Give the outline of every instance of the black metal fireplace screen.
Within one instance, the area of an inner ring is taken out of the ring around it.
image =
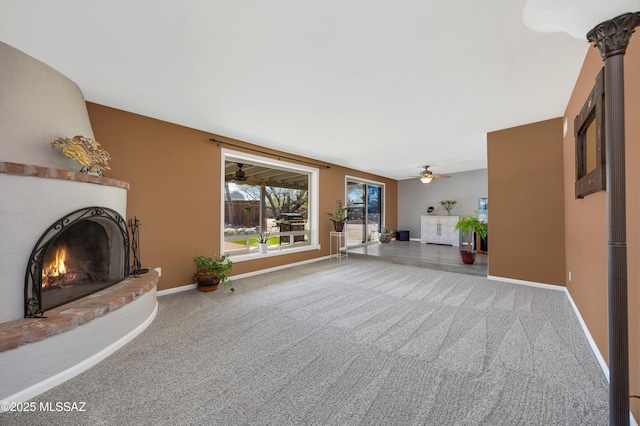
[[[73,212],[59,219],[48,228],[37,242],[30,256],[25,277],[24,295],[25,299],[25,317],[42,317],[45,311],[85,296],[122,281],[130,272],[129,256],[130,242],[126,221],[116,211],[103,207],[88,207]]]

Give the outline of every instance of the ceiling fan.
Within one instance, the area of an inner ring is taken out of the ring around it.
[[[263,181],[251,176],[247,176],[245,171],[241,170],[245,165],[241,163],[237,163],[238,169],[232,174],[225,176],[225,181],[239,184],[256,185],[261,185],[264,183]]]
[[[438,174],[433,172],[429,170],[430,165],[427,165],[423,166],[424,169],[420,175],[419,178],[421,182],[426,184],[431,182],[433,179],[446,178],[450,178],[450,176]]]

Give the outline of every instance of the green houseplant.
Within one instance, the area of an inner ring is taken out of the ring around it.
[[[393,239],[394,235],[394,231],[390,229],[388,225],[385,225],[379,234],[379,241],[382,243],[388,243]]]
[[[460,218],[454,229],[455,230],[461,230],[463,238],[468,235],[469,240],[467,243],[467,251],[460,251],[463,263],[468,264],[473,264],[475,261],[475,252],[473,249],[473,235],[474,233],[478,235],[482,238],[486,238],[488,230],[488,226],[487,223],[481,222],[477,217],[477,211],[475,215],[467,215]]]
[[[338,199],[336,202],[336,211],[333,213],[326,213],[330,216],[330,220],[334,223],[334,228],[336,232],[343,232],[345,223],[347,219],[347,207],[344,207],[342,200]]]
[[[229,286],[230,291],[236,291],[231,285],[229,277],[233,264],[230,258],[226,255],[219,256],[214,254],[213,258],[200,255],[196,255],[192,259],[196,269],[193,279],[200,291],[215,291],[220,282]]]

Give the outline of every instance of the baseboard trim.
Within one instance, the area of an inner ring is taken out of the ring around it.
[[[157,294],[158,297],[181,292],[193,289],[197,287],[197,286],[198,285],[190,283],[192,284],[187,284],[180,286],[168,289],[158,291]]]
[[[238,279],[261,275],[267,273],[302,265],[330,259],[329,255],[315,258],[293,263],[278,266],[259,270],[242,274],[230,276],[231,279]],[[186,284],[181,286],[159,291],[157,292],[157,296],[163,296],[193,289],[198,286],[195,284]]]
[[[497,281],[505,282],[514,284],[523,285],[553,290],[560,291],[566,291],[566,287],[562,286],[542,283],[528,281],[516,279],[487,275],[487,279]]]
[[[610,381],[609,374],[609,370],[608,366],[594,340],[575,303],[567,289],[565,292],[570,303],[575,313],[584,333],[597,360],[608,382]]]
[[[607,364],[595,342],[574,301],[571,296],[569,291],[565,287],[565,292],[570,303],[576,315],[584,333],[595,356],[599,363],[604,375],[606,378],[608,383],[610,383],[610,372]],[[631,411],[630,412],[630,426],[639,426]]]
[[[566,295],[568,299],[591,348],[592,351],[596,358],[607,381],[610,383],[610,374],[608,366],[589,330],[584,320],[567,287],[540,283],[521,280],[488,275],[486,279],[497,281],[548,289],[559,291],[563,291]],[[631,411],[630,414],[630,426],[639,426]]]
[[[146,329],[153,321],[157,315],[158,307],[157,301],[155,301],[155,305],[152,311],[149,315],[142,323],[118,340],[83,361],[40,382],[18,392],[0,401],[0,413],[6,411],[2,409],[5,405],[4,403],[15,402],[13,403],[25,402],[53,388],[78,375],[99,363],[110,355],[114,353],[136,337]]]
[[[569,301],[576,316],[594,354],[595,355],[606,378],[609,382],[609,369],[592,336],[567,288],[563,286],[552,285],[515,279],[491,276],[490,275],[486,277],[491,280],[498,281],[547,289],[561,291],[565,293]]]

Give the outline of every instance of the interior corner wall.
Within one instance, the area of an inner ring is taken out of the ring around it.
[[[489,229],[490,241],[489,276],[565,286],[564,217],[562,143],[562,118],[549,120],[494,132],[487,134],[489,213]]]
[[[105,175],[130,183],[127,211],[130,217],[137,216],[140,221],[140,234],[141,260],[144,267],[162,267],[162,278],[157,289],[162,290],[190,284],[194,268],[191,258],[196,254],[214,255],[219,253],[220,232],[221,192],[222,184],[220,180],[221,148],[208,140],[213,137],[218,140],[312,162],[317,160],[300,157],[151,118],[92,103],[86,103],[96,138],[113,158]],[[337,198],[344,200],[346,175],[385,183],[386,221],[393,228],[397,223],[397,181],[331,164],[329,169],[321,168],[319,182],[319,238],[321,249],[234,263],[232,276],[329,256],[329,233],[334,228],[325,213],[334,211]]]
[[[604,359],[608,361],[608,324],[607,208],[608,194],[602,191],[589,195],[582,199],[575,199],[575,150],[574,121],[593,87],[596,76],[604,64],[597,48],[591,48],[588,52],[564,115],[567,122],[567,132],[564,138],[566,259],[566,272],[571,272],[572,278],[566,285]],[[628,290],[630,394],[640,395],[640,199],[640,77],[640,35],[636,32],[631,39],[624,58],[625,110],[625,141],[627,260],[627,285]],[[640,399],[630,399],[630,406],[635,418],[640,421]]]

